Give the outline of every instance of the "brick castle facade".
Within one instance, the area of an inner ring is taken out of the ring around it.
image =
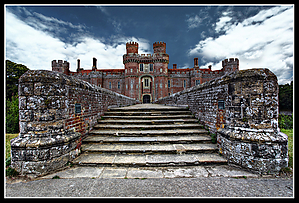
[[[153,45],[154,54],[138,54],[138,43],[134,42],[128,42],[126,45],[126,54],[123,55],[123,59],[124,69],[97,69],[97,59],[93,57],[93,65],[91,70],[85,70],[80,67],[80,59],[77,60],[77,68],[76,72],[71,72],[69,69],[69,63],[66,61],[58,60],[58,62],[55,60],[52,61],[52,71],[56,71],[82,79],[90,83],[113,91],[141,101],[144,103],[149,103],[174,93],[179,92],[190,87],[212,80],[225,74],[226,73],[239,70],[239,60],[235,58],[226,59],[222,61],[222,69],[218,70],[212,71],[210,66],[207,68],[199,68],[198,62],[198,58],[194,58],[194,68],[178,69],[175,63],[173,64],[173,68],[169,70],[169,56],[166,52],[166,43],[162,42],[155,42]]]

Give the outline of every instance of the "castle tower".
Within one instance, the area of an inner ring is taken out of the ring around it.
[[[153,45],[154,54],[155,53],[166,53],[166,43],[164,42],[155,42]]]
[[[69,75],[69,62],[65,61],[63,63],[63,60],[58,60],[58,62],[55,60],[53,60],[52,63],[52,71],[60,72],[65,74],[68,75]]]
[[[239,71],[239,59],[237,58],[230,58],[229,60],[227,59],[223,60],[222,63],[223,70],[225,73],[230,72]]]
[[[126,45],[126,50],[127,54],[131,53],[138,54],[138,43],[136,42],[127,42]]]

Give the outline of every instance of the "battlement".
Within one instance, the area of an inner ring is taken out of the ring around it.
[[[153,56],[150,54],[141,54],[142,59],[143,58],[146,57],[151,58]]]
[[[238,71],[239,69],[239,59],[237,58],[229,58],[229,60],[227,59],[223,60],[222,63],[223,71],[226,72]]]
[[[52,63],[52,67],[68,67],[69,66],[69,62],[61,60],[56,61],[58,60],[53,60]]]
[[[229,60],[227,59],[223,60],[222,63],[222,67],[229,65],[239,65],[239,59],[237,58],[229,58]]]
[[[166,43],[164,42],[155,42],[153,45],[154,53],[166,53]]]
[[[138,43],[136,42],[127,42],[126,45],[127,54],[132,53],[137,53],[138,55]]]
[[[138,46],[138,43],[136,42],[127,42],[126,45],[127,46],[133,45]]]
[[[69,62],[61,60],[55,61],[57,60],[52,60],[52,71],[61,72],[68,75],[69,73]]]
[[[166,43],[164,42],[155,42],[153,45],[153,47],[158,46],[162,46],[166,47]]]

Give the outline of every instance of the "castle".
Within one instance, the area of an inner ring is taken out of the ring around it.
[[[80,67],[80,59],[77,60],[77,68],[76,72],[71,72],[69,69],[69,63],[66,61],[58,60],[58,62],[55,60],[52,61],[52,70],[76,77],[103,88],[119,93],[146,103],[150,103],[174,93],[179,92],[190,87],[212,80],[225,74],[226,73],[239,70],[239,60],[235,58],[226,59],[222,61],[222,69],[218,70],[212,71],[210,66],[207,68],[200,68],[198,64],[198,58],[194,58],[194,68],[178,69],[176,64],[173,64],[173,68],[169,70],[169,56],[166,52],[166,43],[162,42],[155,42],[153,45],[154,54],[138,54],[138,43],[134,42],[128,42],[126,45],[126,54],[123,55],[123,59],[124,69],[97,69],[97,59],[93,57],[93,65],[91,70],[85,70]]]

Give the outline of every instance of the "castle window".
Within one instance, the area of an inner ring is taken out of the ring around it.
[[[143,71],[143,64],[139,64],[140,70],[142,73]]]
[[[144,67],[144,72],[147,73],[149,72],[149,64],[145,64]]]
[[[110,81],[109,83],[109,89],[113,88],[112,87],[112,85]]]
[[[222,109],[221,110],[225,109],[225,103],[223,99],[219,99],[218,102],[218,109]]]
[[[200,80],[196,80],[196,85],[199,85],[200,84]]]
[[[153,71],[153,64],[150,64],[150,71]]]
[[[168,88],[172,87],[171,86],[171,82],[172,81],[168,80]]]
[[[145,87],[149,87],[149,79],[147,78],[145,79],[144,80],[144,85]]]
[[[183,85],[184,88],[186,88],[186,80],[184,80]]]
[[[160,68],[160,72],[162,73],[162,68]]]
[[[120,89],[120,82],[118,80],[118,89]]]
[[[77,103],[75,105],[75,114],[81,114],[81,104]]]

